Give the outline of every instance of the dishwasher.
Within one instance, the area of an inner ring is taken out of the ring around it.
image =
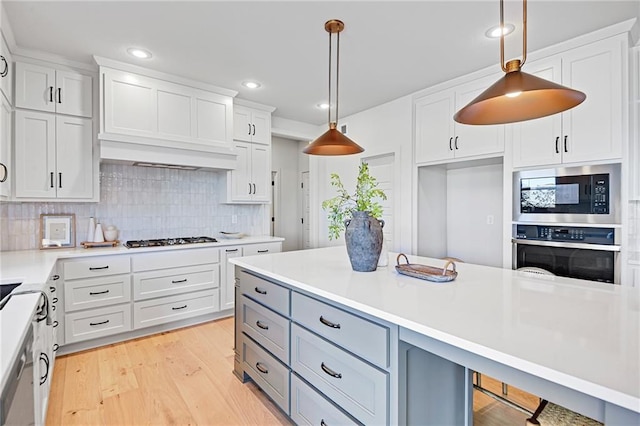
[[[34,396],[33,333],[32,327],[28,327],[28,331],[20,346],[16,359],[10,368],[8,374],[8,378],[0,396],[0,425],[4,426],[15,425],[35,425]]]

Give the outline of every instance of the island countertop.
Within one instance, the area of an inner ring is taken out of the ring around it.
[[[461,263],[457,264],[458,277],[450,283],[435,283],[398,274],[395,269],[396,254],[390,253],[389,266],[379,268],[374,272],[356,272],[351,269],[345,247],[326,248],[230,259],[231,263],[264,276],[440,341],[632,411],[640,414],[640,289],[635,288],[553,276],[536,276],[512,270]],[[442,260],[408,255],[410,262],[442,267]]]

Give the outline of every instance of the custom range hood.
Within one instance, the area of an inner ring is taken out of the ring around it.
[[[174,142],[162,144],[158,141],[146,143],[118,140],[104,139],[104,135],[100,134],[100,158],[102,162],[125,164],[139,166],[191,170],[205,169],[226,171],[236,169],[237,154],[231,149],[224,149],[218,148],[212,151],[199,149],[189,149]],[[117,136],[122,139],[122,134]]]
[[[100,129],[98,134],[101,161],[144,166],[194,170],[200,169],[231,170],[236,168],[237,154],[233,147],[233,100],[238,92],[227,89],[142,67],[105,58],[93,56],[99,68],[100,85],[99,94]]]

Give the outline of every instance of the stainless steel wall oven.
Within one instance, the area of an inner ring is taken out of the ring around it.
[[[513,269],[524,267],[538,267],[549,271],[557,275],[562,276],[616,284],[620,284],[620,257],[619,228],[611,228],[576,226],[562,226],[518,224],[516,228],[516,234],[513,240]]]

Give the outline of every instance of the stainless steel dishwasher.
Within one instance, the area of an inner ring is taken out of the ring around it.
[[[28,326],[28,331],[18,351],[18,354],[8,373],[9,377],[0,395],[0,425],[35,425],[34,397],[33,334],[32,326]]]

